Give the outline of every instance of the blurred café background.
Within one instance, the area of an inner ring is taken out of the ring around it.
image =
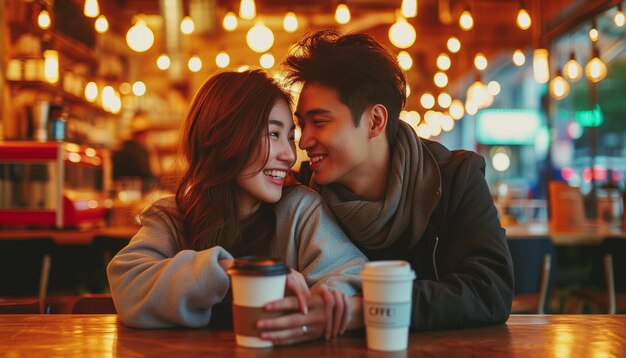
[[[178,130],[193,92],[214,72],[223,68],[243,69],[261,67],[278,81],[282,81],[281,62],[306,32],[322,28],[369,33],[395,53],[410,82],[406,106],[400,117],[412,125],[419,136],[444,143],[448,148],[475,150],[487,160],[486,175],[516,263],[516,298],[531,305],[530,312],[609,312],[621,309],[619,292],[626,290],[624,246],[612,252],[606,242],[615,239],[623,246],[626,157],[626,22],[621,0],[105,0],[0,0],[0,245],[12,245],[2,250],[0,297],[38,297],[39,312],[66,312],[72,308],[67,303],[82,295],[107,295],[108,289],[103,267],[137,230],[136,215],[148,201],[171,192],[166,180],[176,169]],[[146,172],[121,173],[125,160],[114,159],[131,138],[147,151]],[[514,245],[532,243],[518,258]],[[35,250],[36,239],[49,239],[40,251]],[[307,160],[305,152],[299,151],[299,161]],[[536,244],[543,238],[548,248]],[[298,88],[289,88],[297,99]]]

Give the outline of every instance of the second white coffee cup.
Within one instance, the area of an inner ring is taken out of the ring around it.
[[[412,285],[415,275],[408,262],[395,260],[393,261],[376,261],[365,264],[361,274],[363,284],[364,310],[364,318],[366,326],[367,345],[370,350],[393,351],[405,350],[408,345],[408,331],[410,323],[412,294]]]

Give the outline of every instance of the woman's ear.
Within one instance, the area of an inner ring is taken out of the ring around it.
[[[385,133],[385,131],[388,119],[388,114],[387,110],[385,106],[381,104],[376,104],[371,107],[370,112],[370,119],[369,123],[370,127],[369,131],[370,133],[370,138],[373,138]]]

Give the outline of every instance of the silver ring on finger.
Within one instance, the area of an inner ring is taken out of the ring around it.
[[[306,335],[306,334],[308,331],[308,327],[306,324],[301,326],[302,335]]]

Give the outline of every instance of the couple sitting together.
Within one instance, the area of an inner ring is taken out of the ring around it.
[[[359,271],[367,260],[407,260],[418,277],[413,283],[411,330],[433,330],[490,325],[506,322],[510,313],[513,291],[512,263],[502,228],[484,176],[484,158],[470,151],[450,151],[439,143],[418,138],[411,127],[398,119],[406,98],[406,79],[393,54],[367,35],[320,31],[307,36],[299,44],[301,50],[284,61],[289,81],[303,84],[294,113],[302,134],[298,146],[309,154],[312,177],[304,185],[291,182],[289,172],[296,160],[293,119],[290,96],[261,70],[217,73],[205,82],[193,99],[181,133],[181,147],[185,166],[173,196],[159,200],[142,212],[142,227],[126,247],[113,258],[107,270],[113,299],[121,320],[131,327],[152,328],[177,326],[200,327],[211,325],[218,315],[217,308],[230,299],[230,281],[226,271],[233,263],[233,257],[256,254],[282,258],[291,269],[286,281],[287,297],[266,305],[264,309],[287,311],[286,315],[256,322],[262,338],[283,345],[322,337],[329,338],[363,325]]]

